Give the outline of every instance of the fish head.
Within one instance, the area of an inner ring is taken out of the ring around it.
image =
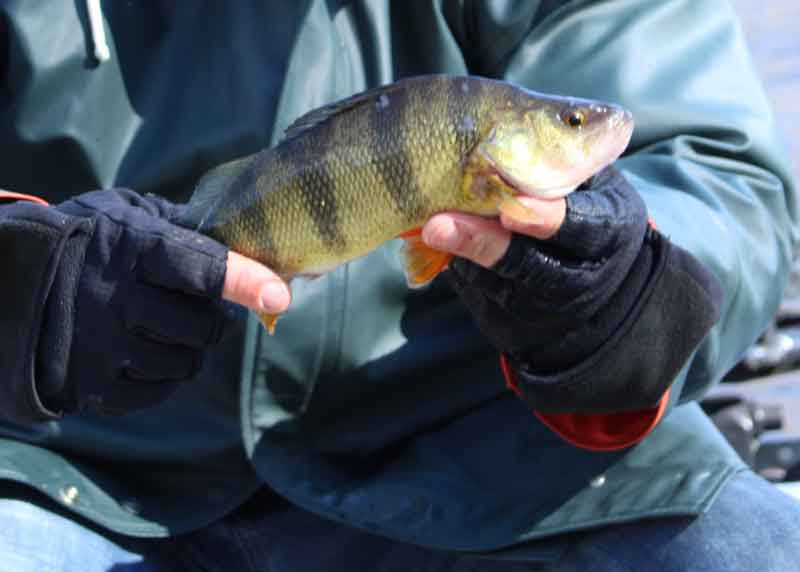
[[[485,162],[516,192],[546,199],[559,198],[569,193],[591,176],[618,158],[629,144],[634,125],[631,113],[617,105],[578,99],[532,95],[527,105],[512,105],[497,112],[492,129],[479,145],[478,150]]]

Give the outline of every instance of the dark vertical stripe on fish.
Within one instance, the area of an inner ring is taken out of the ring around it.
[[[260,192],[258,184],[259,177],[264,174],[269,174],[271,170],[265,166],[272,159],[270,150],[259,154],[253,162],[233,180],[226,194],[226,201],[217,211],[214,224],[220,227],[220,232],[228,235],[225,241],[229,247],[246,256],[262,258],[262,261],[272,267],[274,262],[268,258],[264,258],[265,254],[274,255],[275,247],[270,224],[264,205],[264,193]],[[235,217],[237,221],[231,221]]]
[[[229,186],[213,191],[218,193],[213,207],[206,217],[201,221],[198,230],[204,232],[228,223],[230,219],[250,204],[254,198],[255,184],[265,152],[254,157],[250,164],[240,172],[231,178]]]
[[[415,86],[408,87],[378,96],[375,103],[371,150],[385,189],[390,195],[393,205],[406,221],[413,222],[419,220],[427,210],[427,201],[417,183],[414,168],[414,162],[411,148],[413,144],[409,137],[410,132],[411,116],[415,111],[412,107],[412,100],[408,92],[412,89],[420,89]]]
[[[446,120],[449,125],[453,126],[457,137],[461,130],[461,121],[464,111],[465,90],[468,94],[469,85],[465,79],[457,79],[453,78],[443,82],[440,87],[441,91],[439,95],[446,103]]]
[[[235,226],[242,236],[236,238],[243,243],[241,248],[240,253],[254,258],[258,257],[263,263],[280,274],[281,269],[279,262],[275,257],[277,253],[270,222],[266,209],[263,204],[263,199],[256,198],[247,209],[242,212],[242,223]]]
[[[474,101],[480,101],[482,88],[482,83],[469,78],[453,78],[448,81],[443,96],[447,104],[447,118],[455,128],[455,145],[459,154],[464,154],[470,151],[477,140],[478,117],[475,110],[471,104]]]
[[[282,160],[295,163],[298,174],[297,186],[303,200],[303,205],[311,218],[323,243],[335,252],[342,252],[346,247],[346,240],[342,233],[339,218],[339,210],[335,189],[335,183],[329,169],[329,163],[325,161],[325,156],[331,151],[329,142],[333,129],[330,123],[316,130],[315,137],[302,138],[295,144],[290,143],[281,155]],[[309,165],[316,165],[309,169]]]
[[[447,103],[447,112],[448,120],[454,125],[458,125],[461,117],[465,111],[465,107],[464,102],[471,88],[466,79],[451,79],[442,87],[444,92],[441,95]]]

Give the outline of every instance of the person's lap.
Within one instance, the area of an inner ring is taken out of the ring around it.
[[[143,543],[140,550],[124,547],[81,525],[23,501],[0,499],[0,570],[19,572],[56,570],[150,572],[195,569],[212,571],[367,570],[371,572],[422,571],[570,572],[575,571],[621,572],[645,570],[670,571],[674,570],[787,572],[800,571],[800,503],[751,473],[741,473],[727,485],[707,514],[697,519],[676,518],[645,521],[561,536],[557,543],[565,549],[557,562],[494,561],[474,555],[439,552],[396,542],[337,524],[285,504],[264,502],[266,495],[251,503],[211,527],[173,539]]]
[[[708,513],[699,518],[644,521],[575,535],[564,556],[562,565],[543,568],[543,572],[567,572],[593,570],[608,572],[622,572],[646,570],[670,571],[737,572],[741,571],[776,572],[800,572],[800,503],[749,471],[735,476],[723,489]]]

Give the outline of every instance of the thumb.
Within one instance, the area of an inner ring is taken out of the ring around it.
[[[228,251],[227,268],[222,297],[227,300],[231,301],[257,311],[261,311],[271,314],[279,314],[285,311],[289,305],[291,296],[287,284],[274,272],[257,262],[234,252]]]
[[[503,228],[497,220],[457,212],[436,214],[423,226],[422,237],[424,242],[431,248],[453,254],[470,260],[486,268],[493,266],[503,255],[508,248],[511,238],[511,234],[508,230]]]

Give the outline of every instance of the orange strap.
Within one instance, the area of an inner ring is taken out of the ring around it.
[[[50,204],[46,201],[36,196],[13,192],[8,191],[0,190],[0,200],[24,200],[47,206]]]
[[[533,411],[537,418],[546,426],[567,442],[577,447],[593,451],[613,451],[629,447],[637,443],[654,429],[665,413],[669,401],[670,389],[666,390],[656,407],[638,411],[626,411],[606,413],[584,413],[580,412],[562,413],[546,413]],[[515,375],[507,361],[505,355],[501,354],[500,363],[507,387],[519,396],[520,392]]]

